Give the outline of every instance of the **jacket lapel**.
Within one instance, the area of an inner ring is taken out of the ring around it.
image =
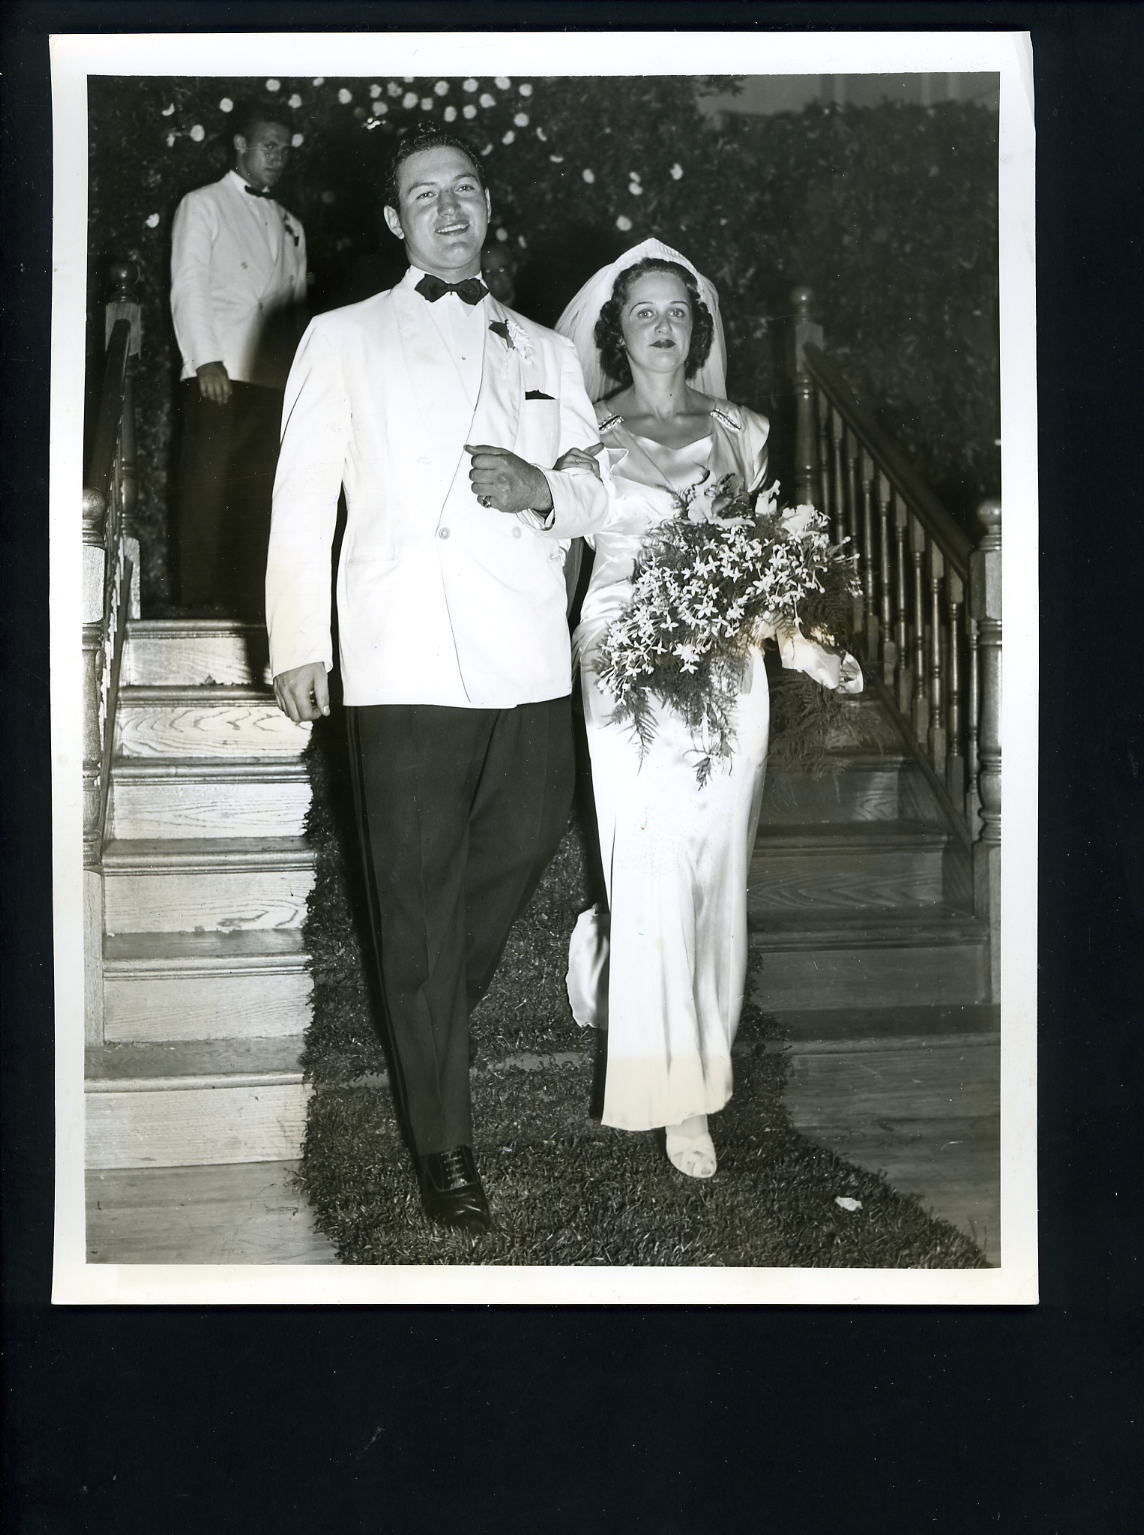
[[[262,297],[275,271],[275,260],[260,222],[256,208],[251,206],[254,201],[245,191],[241,180],[229,174],[222,182],[233,205],[233,227],[242,252],[243,268],[249,289],[256,300]]]
[[[523,395],[520,352],[506,341],[503,335],[486,328],[481,385],[470,429],[473,434],[466,440],[510,447],[515,444]],[[508,316],[502,307],[494,302],[489,308],[494,312],[491,322],[508,328]]]
[[[522,397],[520,352],[508,345],[503,336],[486,329],[482,362],[481,382],[475,407],[459,442],[513,448],[516,442]],[[467,495],[471,494],[468,480],[469,456],[462,451],[456,464],[449,492],[451,497],[461,485]],[[507,324],[507,314],[496,302],[486,308],[493,311],[491,323]]]
[[[467,434],[472,411],[458,374],[433,327],[414,324],[416,312],[412,306],[425,301],[401,286],[393,290],[394,309],[405,387],[397,387],[390,398],[390,461],[416,477],[419,498],[428,506],[442,506],[461,462],[469,463],[461,445],[472,440]]]

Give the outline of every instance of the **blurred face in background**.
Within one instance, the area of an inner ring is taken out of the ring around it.
[[[515,295],[515,285],[516,263],[512,254],[505,246],[495,245],[485,250],[482,260],[482,274],[487,287],[495,299],[507,305],[512,305]]]

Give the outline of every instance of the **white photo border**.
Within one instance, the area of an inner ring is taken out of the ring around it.
[[[56,1190],[53,1301],[58,1304],[544,1304],[1025,1305],[1037,1300],[1036,1080],[1038,552],[1033,80],[1031,40],[1024,32],[526,32],[502,33],[334,33],[63,35],[51,38],[54,142],[54,182],[50,512],[51,566],[51,675],[56,1033]],[[87,80],[90,75],[217,75],[222,58],[226,75],[513,74],[585,75],[692,74],[760,75],[996,72],[1000,78],[999,160],[1000,334],[1002,417],[1004,676],[1002,719],[1005,817],[1001,882],[1001,1264],[990,1270],[919,1270],[399,1267],[95,1264],[86,1262],[83,1111],[82,678],[77,616],[81,610],[81,514],[87,240]]]

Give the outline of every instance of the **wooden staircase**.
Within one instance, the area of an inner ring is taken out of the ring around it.
[[[103,854],[103,1028],[87,1055],[88,1166],[98,1170],[289,1159],[299,1154],[307,1096],[298,1061],[312,1001],[301,932],[311,883],[311,856],[302,834],[311,791],[301,754],[309,734],[280,715],[266,681],[265,638],[256,627],[216,621],[129,623],[121,677],[110,799],[110,837]],[[750,942],[761,954],[757,999],[767,1011],[800,1016],[813,1033],[811,1015],[850,1010],[890,1033],[908,1009],[913,1031],[925,1031],[925,1009],[934,1009],[935,1029],[947,1033],[949,1008],[984,1003],[989,995],[987,933],[973,914],[967,848],[917,754],[910,751],[888,704],[875,692],[846,703],[851,728],[839,734],[820,777],[775,765],[769,775],[749,892]]]
[[[845,703],[850,727],[837,735],[821,777],[776,765],[769,770],[748,895],[750,942],[761,958],[754,998],[764,1010],[783,1016],[848,1008],[858,1012],[884,1011],[888,1030],[893,1010],[980,1004],[989,1001],[988,926],[973,914],[970,851],[964,833],[918,754],[910,749],[890,706],[876,689]]]
[[[302,754],[309,732],[285,719],[275,705],[266,675],[265,634],[257,627],[219,621],[134,621],[129,624],[122,665],[110,790],[109,837],[103,851],[103,1039],[89,1043],[86,1072],[88,1165],[95,1170],[285,1159],[297,1155],[304,1123],[305,1093],[298,1059],[310,1011],[310,986],[301,934],[313,868],[302,831],[311,793]]]

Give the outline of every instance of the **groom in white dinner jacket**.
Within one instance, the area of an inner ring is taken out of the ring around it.
[[[610,502],[601,474],[583,451],[555,469],[562,454],[597,443],[596,423],[571,343],[498,304],[478,278],[490,204],[479,162],[462,141],[436,131],[404,142],[396,153],[384,212],[388,227],[404,244],[410,268],[395,288],[313,320],[303,339],[287,384],[267,575],[267,613],[276,696],[289,718],[303,722],[329,713],[331,545],[342,487],[348,512],[336,582],[340,661],[349,743],[396,1096],[418,1163],[423,1206],[431,1219],[472,1230],[488,1229],[489,1209],[474,1159],[469,1087],[468,1016],[488,987],[513,922],[531,895],[567,824],[573,784],[564,558],[569,540],[602,525]]]

